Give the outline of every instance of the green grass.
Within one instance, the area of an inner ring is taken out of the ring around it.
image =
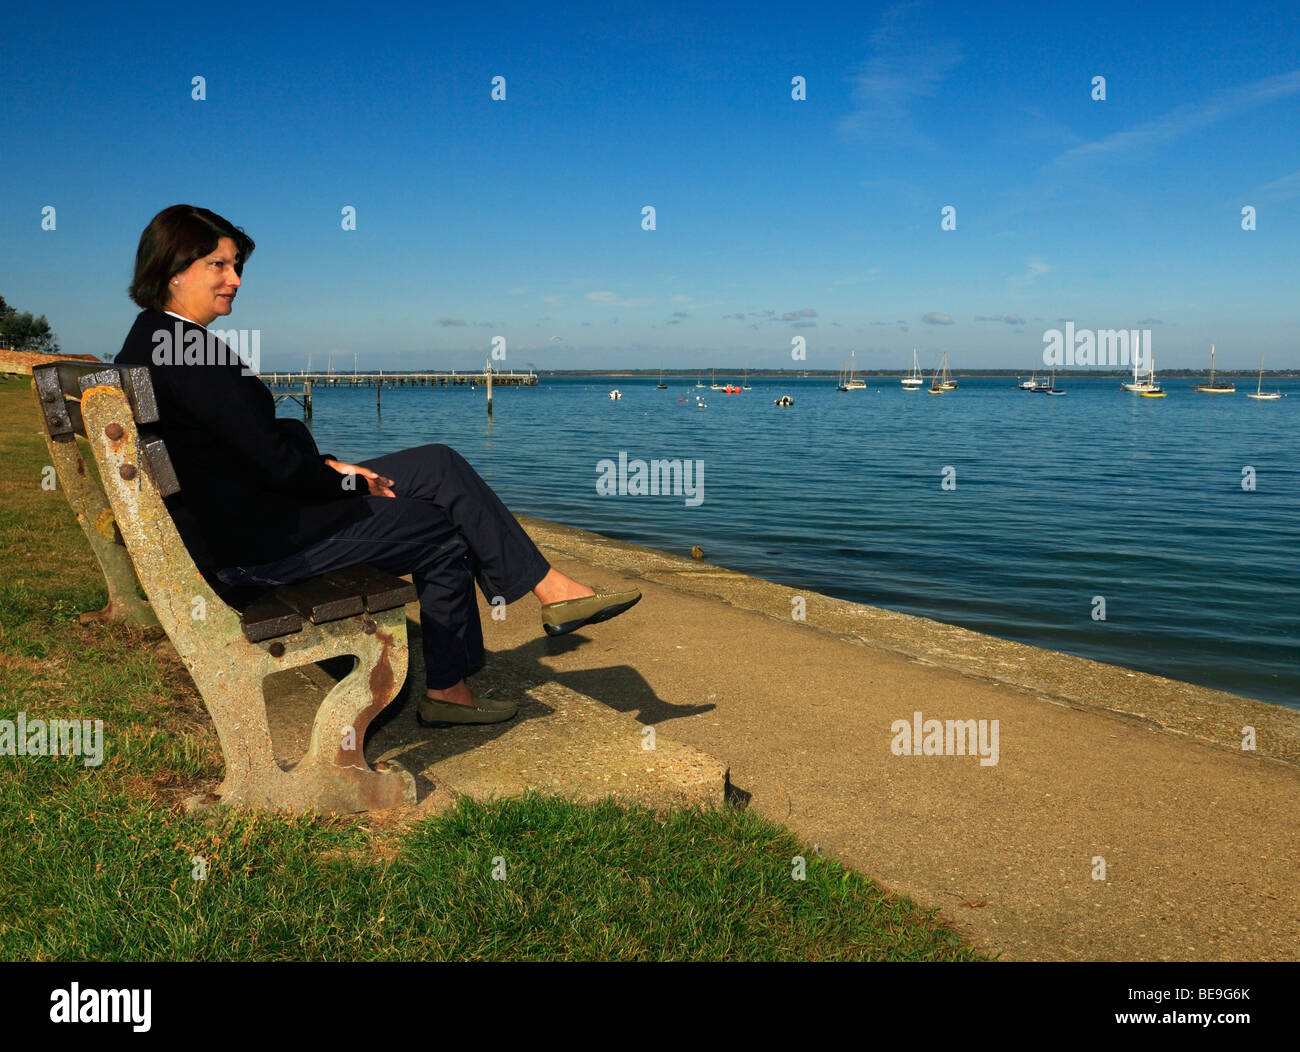
[[[169,644],[118,626],[80,626],[75,615],[107,601],[97,567],[63,495],[38,488],[47,458],[26,379],[0,386],[0,680],[0,717],[101,718],[105,727],[105,762],[89,769],[78,759],[0,756],[0,960],[112,960],[979,960],[977,953],[910,900],[885,894],[863,876],[817,856],[784,829],[748,812],[683,810],[662,814],[607,803],[586,806],[539,795],[485,806],[463,798],[452,812],[402,823],[379,816],[340,817],[222,809],[191,816],[178,805],[185,795],[213,787],[223,770],[216,737],[192,683]],[[792,879],[794,856],[806,858],[806,880]]]

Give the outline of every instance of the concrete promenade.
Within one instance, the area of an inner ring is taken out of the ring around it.
[[[941,912],[981,946],[1012,960],[1294,960],[1300,958],[1300,712],[805,592],[806,622],[791,619],[795,590],[708,565],[536,520],[522,520],[549,559],[563,571],[595,584],[638,583],[646,596],[625,616],[554,641],[541,635],[536,601],[524,599],[497,622],[482,608],[490,665],[471,682],[475,689],[567,689],[722,761],[751,806],[818,844],[822,851]],[[894,755],[891,725],[920,711],[924,718],[1000,721],[997,765],[969,755]],[[1255,727],[1257,750],[1242,751],[1242,726]],[[407,706],[399,738],[411,736]]]

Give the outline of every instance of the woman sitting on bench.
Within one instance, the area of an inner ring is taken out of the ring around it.
[[[298,421],[276,419],[273,394],[234,353],[205,329],[215,318],[230,314],[254,241],[220,215],[196,206],[176,205],[157,213],[140,238],[130,296],[142,308],[115,363],[149,366],[161,414],[163,435],[182,488],[167,506],[198,568],[228,584],[279,585],[365,562],[395,574],[410,573],[419,595],[427,690],[417,716],[424,725],[501,722],[517,713],[516,703],[476,697],[464,680],[484,664],[483,640],[474,587],[476,581],[490,601],[512,603],[530,591],[541,601],[543,628],[553,636],[618,615],[640,601],[640,591],[593,590],[552,568],[490,487],[458,453],[443,444],[424,445],[353,464],[319,453],[308,429]]]

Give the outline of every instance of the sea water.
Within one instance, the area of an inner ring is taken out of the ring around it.
[[[537,388],[494,387],[495,414],[489,422],[484,389],[386,388],[377,414],[374,388],[316,387],[313,429],[321,448],[355,461],[423,443],[444,442],[464,454],[514,511],[685,555],[699,544],[713,563],[806,590],[914,614],[1002,637],[1300,708],[1300,381],[1273,383],[1290,396],[1274,403],[1249,401],[1243,375],[1235,395],[1197,395],[1191,379],[1165,382],[1166,399],[1147,399],[1122,391],[1116,378],[1058,378],[1067,398],[1020,392],[1012,378],[961,378],[959,389],[943,395],[904,391],[896,378],[867,378],[867,391],[837,392],[832,378],[751,379],[751,390],[730,396],[674,377],[662,392],[648,379],[543,378]],[[699,501],[686,500],[671,487],[599,486],[610,465],[659,461],[699,464]],[[789,409],[771,404],[782,393],[796,399]]]

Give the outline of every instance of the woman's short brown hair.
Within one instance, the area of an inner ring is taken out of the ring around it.
[[[255,247],[253,240],[223,217],[209,210],[186,204],[178,204],[164,209],[154,216],[141,235],[137,252],[133,281],[128,291],[131,298],[141,307],[162,312],[170,300],[168,280],[215,250],[221,237],[229,237],[235,242],[237,253],[235,268],[239,275]]]

